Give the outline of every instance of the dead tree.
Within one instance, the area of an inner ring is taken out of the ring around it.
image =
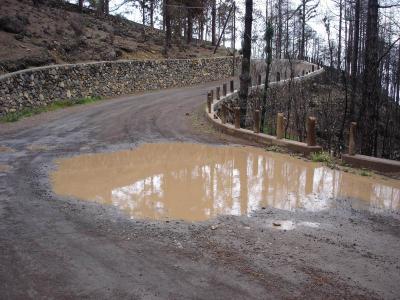
[[[245,123],[247,107],[247,103],[249,88],[251,82],[250,71],[251,45],[252,26],[252,22],[253,0],[246,0],[245,23],[245,27],[243,41],[243,51],[242,66],[240,78],[239,103],[240,110],[241,114],[241,126],[245,128]]]

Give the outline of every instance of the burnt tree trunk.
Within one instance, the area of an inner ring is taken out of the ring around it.
[[[104,0],[104,4],[103,9],[104,14],[108,15],[109,13],[109,0]]]
[[[305,34],[306,16],[306,1],[304,0],[302,2],[302,6],[301,11],[302,9],[301,20],[302,25],[301,30],[301,41],[299,55],[299,59],[303,60],[304,59],[305,45]]]
[[[150,0],[150,25],[153,29],[154,27],[154,0]]]
[[[355,4],[354,19],[354,28],[352,36],[353,41],[352,50],[351,73],[351,87],[350,106],[349,117],[351,122],[354,116],[355,112],[356,95],[357,89],[357,78],[359,48],[360,14],[360,0],[356,0]]]
[[[245,27],[243,40],[243,56],[241,70],[240,81],[239,100],[239,104],[241,115],[241,126],[244,128],[245,124],[249,86],[251,82],[250,71],[251,45],[252,23],[253,0],[246,0],[245,5],[246,5],[245,18]]]
[[[211,11],[212,17],[211,33],[212,37],[212,45],[215,46],[216,44],[216,0],[213,0],[212,3],[212,13]]]
[[[379,109],[380,103],[379,99],[380,93],[380,84],[378,72],[379,72],[378,41],[378,11],[379,7],[378,0],[368,0],[368,11],[365,48],[365,65],[363,83],[363,89],[361,103],[359,112],[360,136],[361,145],[360,146],[362,153],[366,155],[377,155],[377,141],[378,133]]]
[[[189,45],[192,41],[193,29],[193,16],[190,10],[191,9],[188,9],[187,24],[186,40]]]
[[[400,45],[399,43],[398,56],[397,66],[396,83],[396,93],[395,98],[396,104],[400,104],[399,98],[400,96]]]
[[[98,17],[102,17],[104,14],[104,0],[99,0],[97,4],[96,11],[96,13]]]
[[[272,61],[272,41],[273,37],[274,29],[272,25],[272,15],[268,21],[268,0],[266,4],[266,10],[265,37],[266,47],[265,45],[266,64],[264,88],[262,97],[261,110],[261,126],[260,131],[264,133],[266,111],[267,101],[267,94],[269,86],[269,80],[270,68]]]
[[[341,67],[341,61],[342,35],[342,25],[343,7],[342,0],[340,0],[339,3],[339,12],[340,10],[339,17],[339,29],[338,38],[338,42],[337,65],[338,70],[340,71]]]
[[[283,0],[278,0],[277,5],[278,14],[277,18],[278,17],[277,21],[278,21],[277,27],[276,48],[276,56],[279,60],[280,59],[283,57],[281,56],[282,50],[282,41],[283,29],[282,3]]]
[[[168,51],[171,46],[171,38],[172,34],[171,29],[171,19],[169,6],[170,0],[165,0],[164,4],[164,15],[165,29],[166,27],[165,34],[164,54],[165,55],[169,54],[168,53]]]

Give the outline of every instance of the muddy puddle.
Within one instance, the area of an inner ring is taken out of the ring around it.
[[[350,198],[354,207],[376,210],[400,210],[400,181],[365,177],[327,168],[318,164],[307,162],[281,154],[268,152],[261,149],[249,147],[222,147],[196,144],[172,143],[170,144],[144,144],[133,150],[112,153],[90,154],[57,160],[57,169],[51,175],[54,191],[58,194],[115,206],[134,218],[167,219],[175,219],[191,221],[201,221],[220,215],[250,215],[253,211],[266,207],[272,207],[286,210],[303,209],[310,211],[317,211],[334,207],[337,203],[336,198]]]

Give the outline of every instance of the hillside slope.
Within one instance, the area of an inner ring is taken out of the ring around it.
[[[92,11],[86,9],[84,13],[79,13],[76,6],[57,0],[48,1],[46,5],[35,7],[31,0],[2,0],[0,12],[0,73],[4,73],[41,65],[89,61],[146,58],[163,58],[162,52],[164,41],[162,31],[143,26],[120,17],[109,16],[105,18],[97,18]],[[188,45],[176,39],[168,56],[172,58],[185,58],[209,56],[213,56],[213,47],[208,43],[195,43]],[[226,49],[219,49],[216,55],[220,56],[228,54]]]

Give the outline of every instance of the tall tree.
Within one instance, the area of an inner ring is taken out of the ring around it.
[[[359,46],[360,24],[360,15],[361,11],[360,0],[355,0],[354,20],[354,24],[352,37],[353,41],[352,49],[351,68],[351,87],[350,106],[350,110],[349,115],[350,121],[353,117],[355,112],[355,108],[357,88],[357,80],[358,82],[357,73],[358,68]]]
[[[78,0],[78,5],[80,13],[81,12],[83,11],[83,4],[84,0]]]
[[[253,19],[252,15],[253,9],[253,0],[246,0],[245,5],[245,27],[242,46],[243,54],[241,70],[240,81],[239,99],[239,103],[241,118],[241,126],[244,127],[245,123],[247,107],[247,101],[248,97],[249,87],[251,83],[250,70],[251,47],[252,29],[252,23]]]
[[[341,63],[342,43],[342,26],[343,8],[343,0],[339,0],[338,7],[339,5],[339,25],[338,32],[339,30],[338,37],[338,44],[337,61],[337,67],[340,71],[341,67]]]
[[[171,46],[172,31],[171,26],[171,20],[170,7],[169,5],[171,0],[164,0],[164,14],[165,32],[164,54],[164,55],[168,56],[168,51]]]
[[[283,10],[282,6],[283,0],[277,0],[276,7],[277,5],[277,26],[276,45],[276,57],[279,59],[281,59],[282,55],[282,45],[283,25],[283,15],[282,10]]]
[[[187,25],[186,30],[187,28],[186,34],[187,42],[188,44],[192,42],[193,30],[193,10],[189,8],[187,10]]]
[[[154,27],[154,14],[155,4],[155,0],[150,0],[150,5],[149,9],[150,13],[150,25],[153,29]]]
[[[364,61],[365,61],[363,83],[362,97],[360,105],[358,120],[359,120],[361,149],[362,153],[368,155],[377,155],[377,135],[379,115],[380,91],[380,81],[378,73],[379,65],[378,38],[378,11],[379,7],[378,0],[368,0],[368,9],[367,20]]]
[[[261,125],[260,132],[264,132],[265,117],[266,113],[267,101],[267,94],[269,86],[269,80],[270,68],[272,61],[272,42],[273,34],[274,30],[272,24],[272,18],[268,18],[268,10],[266,10],[266,24],[265,37],[265,41],[266,47],[265,45],[266,66],[264,86],[264,89],[262,99],[261,123]],[[268,7],[268,2],[267,4],[267,9]]]
[[[216,11],[216,0],[212,0],[212,4],[211,17],[212,21],[211,30],[212,45],[215,46],[216,44]]]
[[[316,8],[317,8],[319,4],[319,0],[316,3],[315,0],[301,0],[300,8],[301,30],[301,37],[299,53],[299,58],[304,60],[305,56],[306,32],[306,23],[310,20],[316,16]]]

